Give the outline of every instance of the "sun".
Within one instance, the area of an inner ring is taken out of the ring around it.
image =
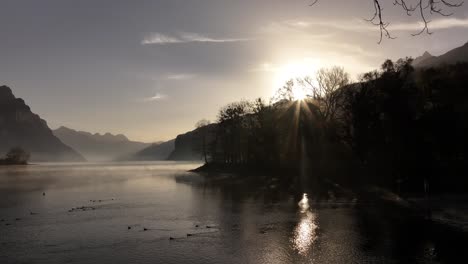
[[[274,81],[273,85],[275,90],[285,85],[286,82],[290,80],[295,80],[299,78],[303,78],[307,76],[314,76],[320,67],[320,62],[318,59],[310,58],[304,58],[288,62],[283,64],[276,68],[275,73]],[[293,92],[293,96],[295,100],[304,100],[307,96],[307,92],[303,87],[299,87],[299,85],[295,85]]]
[[[307,95],[305,88],[301,86],[297,86],[297,84],[293,89],[292,91],[293,97],[295,101],[301,101],[306,99]]]

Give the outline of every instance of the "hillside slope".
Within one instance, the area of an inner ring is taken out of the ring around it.
[[[52,133],[45,120],[41,119],[38,115],[33,113],[30,108],[23,99],[15,97],[9,87],[0,85],[0,156],[4,155],[11,147],[20,147],[31,153],[31,161],[86,161],[81,154],[65,144]]]

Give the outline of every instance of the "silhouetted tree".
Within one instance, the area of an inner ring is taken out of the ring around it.
[[[205,119],[202,119],[197,122],[195,126],[198,129],[201,136],[201,143],[200,141],[201,146],[200,147],[202,155],[204,159],[205,163],[208,163],[208,148],[207,144],[209,133],[210,132],[209,129],[208,125],[210,125],[210,121]]]
[[[21,148],[19,147],[15,147],[8,151],[5,158],[6,163],[11,164],[27,164],[28,161],[30,157],[30,154]]]
[[[301,84],[306,85],[310,91],[309,96],[313,101],[313,103],[317,106],[321,116],[326,123],[336,119],[338,114],[343,90],[341,89],[349,84],[349,74],[345,72],[343,68],[339,67],[333,67],[329,69],[320,69],[314,78],[310,77],[306,77],[300,80]]]
[[[241,101],[239,102],[231,103],[220,110],[218,114],[218,120],[219,126],[217,139],[218,139],[221,146],[222,155],[225,163],[235,164],[242,163],[246,160],[247,145],[245,129],[246,127],[245,117],[249,112],[249,102],[245,101]]]
[[[404,192],[406,190],[421,191],[430,184],[432,190],[453,188],[461,190],[468,185],[467,170],[468,128],[468,91],[465,86],[468,81],[468,64],[462,64],[415,70],[412,66],[412,59],[404,58],[396,61],[386,60],[379,69],[362,75],[358,82],[350,83],[348,75],[342,68],[321,69],[316,76],[288,81],[276,94],[275,98],[268,105],[261,99],[231,103],[219,111],[214,138],[209,148],[209,155],[215,163],[286,169],[293,175],[299,174],[306,178],[315,178],[315,184],[328,179],[379,185]],[[307,90],[307,99],[294,101],[294,90],[299,85]],[[337,175],[341,167],[343,175]]]
[[[272,101],[276,102],[283,101],[293,101],[294,99],[294,89],[295,83],[293,79],[287,81],[286,82],[282,87],[278,89],[272,99]]]

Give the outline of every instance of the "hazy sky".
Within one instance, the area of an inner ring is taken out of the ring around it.
[[[379,30],[362,20],[370,17],[373,11],[371,0],[321,0],[314,7],[308,7],[311,1],[297,0],[146,0],[0,0],[0,83],[11,87],[16,96],[24,98],[34,111],[46,119],[52,128],[64,125],[68,127],[91,132],[125,133],[129,138],[148,142],[173,138],[178,134],[191,130],[200,118],[215,120],[218,108],[231,101],[259,97],[270,98],[279,85],[288,78],[306,74],[320,67],[342,65],[354,78],[358,74],[378,67],[387,58],[396,59],[400,57],[421,55],[425,50],[437,55],[468,42],[468,4],[455,10],[452,17],[431,17],[434,34],[411,37],[419,28],[417,16],[407,17],[386,0],[384,14],[392,23],[389,28],[397,39],[384,41],[378,46]]]

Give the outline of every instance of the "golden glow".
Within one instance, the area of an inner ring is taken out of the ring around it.
[[[288,62],[279,66],[275,68],[276,75],[274,79],[274,84],[276,88],[283,86],[286,82],[290,80],[294,80],[308,76],[314,76],[320,67],[320,60],[311,58],[303,58],[298,60]]]
[[[296,86],[298,85],[294,86],[292,91],[294,99],[296,102],[297,100],[301,101],[305,99],[306,99],[307,95],[306,90],[301,86]]]

